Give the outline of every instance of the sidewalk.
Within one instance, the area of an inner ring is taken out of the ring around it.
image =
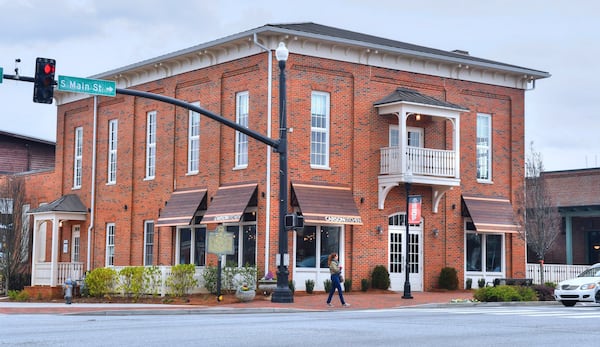
[[[113,315],[158,314],[190,314],[213,313],[243,313],[266,312],[313,311],[355,310],[374,309],[387,309],[428,304],[450,304],[454,301],[462,301],[472,298],[472,292],[457,291],[453,292],[412,292],[413,299],[402,299],[403,292],[375,293],[369,293],[353,292],[344,294],[345,300],[352,306],[343,308],[336,293],[332,301],[333,307],[326,306],[327,293],[317,293],[309,295],[304,293],[295,295],[293,303],[272,303],[269,298],[257,296],[253,301],[243,303],[225,304],[217,304],[208,306],[200,305],[146,304],[129,304],[115,303],[103,304],[77,303],[77,299],[73,299],[73,304],[68,305],[63,302],[50,303],[42,302],[11,302],[6,299],[0,300],[0,314],[80,314]]]

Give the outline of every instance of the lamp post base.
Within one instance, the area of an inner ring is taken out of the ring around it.
[[[293,303],[293,296],[291,290],[288,288],[284,288],[278,287],[272,292],[271,301],[271,302],[278,303]]]
[[[402,298],[405,299],[413,299],[413,297],[411,294],[411,287],[409,282],[405,282],[404,287],[404,292]]]

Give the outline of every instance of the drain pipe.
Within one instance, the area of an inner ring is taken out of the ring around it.
[[[92,162],[91,185],[91,189],[90,194],[91,198],[90,203],[90,223],[88,227],[87,240],[87,258],[86,271],[90,271],[91,267],[90,265],[91,261],[91,239],[92,229],[94,228],[95,206],[95,189],[96,167],[96,152],[97,130],[97,111],[98,101],[97,96],[94,96],[93,115],[93,139],[92,143],[93,147],[92,152]]]
[[[265,249],[265,274],[269,272],[269,250],[270,240],[271,196],[271,158],[272,148],[267,145],[266,153],[267,157],[266,168],[266,202]],[[268,75],[267,118],[267,136],[271,138],[272,108],[272,54],[270,49],[258,42],[257,35],[255,32],[253,35],[253,43],[268,53]]]

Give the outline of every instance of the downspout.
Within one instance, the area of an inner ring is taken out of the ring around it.
[[[272,148],[267,145],[266,152],[267,156],[266,165],[266,204],[265,233],[265,275],[269,270],[269,254],[270,236],[271,188],[271,156]],[[253,38],[254,43],[268,53],[268,82],[267,86],[268,90],[267,103],[267,136],[271,138],[272,110],[272,55],[271,50],[258,42],[256,33],[254,33]]]
[[[93,123],[92,160],[92,164],[90,200],[90,223],[88,227],[87,244],[87,258],[86,271],[90,271],[91,257],[92,250],[91,249],[91,237],[92,231],[94,227],[95,207],[95,189],[96,167],[96,152],[97,130],[97,107],[98,105],[97,96],[94,96],[93,115]]]

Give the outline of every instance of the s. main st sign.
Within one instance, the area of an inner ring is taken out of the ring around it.
[[[113,97],[116,96],[116,81],[111,81],[83,78],[58,75],[58,90],[67,92],[82,93],[94,95],[107,96]]]

